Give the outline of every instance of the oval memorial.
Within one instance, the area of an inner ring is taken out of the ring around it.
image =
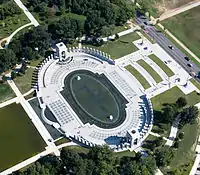
[[[64,81],[63,91],[60,92],[63,96],[69,103],[78,116],[84,124],[87,123],[94,124],[99,127],[104,128],[113,128],[118,126],[122,124],[126,117],[126,113],[125,109],[128,102],[115,87],[104,74],[96,74],[86,70],[78,70],[68,74]]]

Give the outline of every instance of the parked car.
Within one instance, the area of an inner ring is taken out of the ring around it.
[[[183,57],[185,58],[185,60],[189,61],[190,60],[187,56]]]

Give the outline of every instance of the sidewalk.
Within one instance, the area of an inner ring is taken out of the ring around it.
[[[39,23],[38,22],[34,17],[24,5],[21,1],[22,0],[14,0],[18,6],[22,9],[25,14],[29,19],[31,22],[35,27],[39,26]]]

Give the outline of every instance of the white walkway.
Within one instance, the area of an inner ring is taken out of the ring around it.
[[[6,47],[10,42],[11,40],[14,36],[15,35],[21,30],[29,26],[33,25],[32,21],[31,23],[26,24],[20,27],[16,30],[8,37],[6,39],[6,45],[5,43]]]
[[[29,19],[34,26],[36,27],[40,24],[38,22],[34,17],[24,5],[21,1],[22,0],[14,0],[18,6],[22,9],[25,14]]]
[[[17,101],[17,97],[16,97],[14,98],[13,98],[9,100],[2,103],[0,103],[0,108],[2,108],[6,106],[16,102]]]
[[[179,116],[177,116],[175,120],[173,122],[170,133],[169,138],[167,141],[165,145],[167,145],[171,147],[173,145],[173,141],[175,140],[177,134],[179,122],[180,120]]]

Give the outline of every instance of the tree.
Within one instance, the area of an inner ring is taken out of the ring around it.
[[[33,51],[37,51],[40,55],[44,56],[45,52],[49,47],[51,43],[51,34],[47,32],[45,28],[41,26],[39,26],[35,28],[27,33],[25,33],[24,38],[22,42],[23,46],[26,47],[31,47]]]
[[[158,137],[154,142],[156,146],[156,147],[161,146],[163,142],[163,138],[162,137]]]
[[[196,119],[198,117],[199,113],[199,111],[197,107],[195,106],[191,106],[189,107],[184,109],[180,116],[180,125],[183,126],[188,123],[192,124]]]
[[[177,109],[176,105],[172,104],[168,104],[164,109],[163,107],[163,111],[164,119],[165,121],[172,122],[177,113]]]
[[[9,44],[8,48],[12,50],[16,55],[18,62],[22,61],[21,60],[22,54],[23,53],[22,49],[22,45],[20,40],[18,39],[12,39],[12,40]]]
[[[166,146],[164,147],[163,147],[159,149],[156,150],[155,154],[155,158],[157,166],[162,167],[169,165],[169,164],[174,156],[173,151],[170,147]]]
[[[10,69],[17,63],[17,59],[15,53],[10,49],[0,49],[0,73],[1,73],[8,70],[9,69]]]
[[[20,69],[20,73],[25,74],[25,73],[27,69],[26,61],[25,63],[23,60],[22,65]]]
[[[5,83],[7,80],[7,78],[4,74],[2,77],[2,83]]]
[[[176,102],[177,107],[180,108],[181,108],[187,105],[187,101],[186,98],[182,97],[181,98],[180,96]]]
[[[179,146],[179,141],[175,141],[173,146],[175,147],[173,148],[178,148]]]
[[[119,39],[119,36],[117,32],[115,35],[115,38],[116,40]]]
[[[66,174],[71,173],[69,172],[74,173],[75,173],[79,171],[80,171],[82,165],[82,161],[83,161],[81,156],[76,152],[72,150],[67,149],[63,149],[61,152],[61,153],[60,157],[63,163],[63,169],[62,171]]]
[[[183,139],[184,135],[184,133],[182,132],[180,133],[179,133],[178,137],[179,139]]]
[[[17,77],[17,73],[14,71],[12,71],[11,74],[11,79],[13,80]]]

